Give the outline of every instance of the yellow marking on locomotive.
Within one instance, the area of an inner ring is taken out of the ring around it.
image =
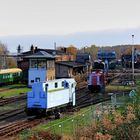
[[[63,90],[66,88],[58,88],[56,89],[48,90],[48,92],[53,92]]]

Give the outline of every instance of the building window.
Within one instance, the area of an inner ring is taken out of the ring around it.
[[[54,60],[51,60],[47,61],[47,68],[54,68],[55,67]]]
[[[59,87],[58,86],[58,83],[55,83],[55,88]]]
[[[46,64],[47,66],[46,61],[45,59],[44,59],[31,59],[30,62],[30,68],[46,68]]]
[[[34,83],[34,80],[31,80],[31,83]]]
[[[44,68],[45,70],[46,66],[46,60],[38,60],[38,68]]]
[[[30,68],[37,68],[37,60],[30,60]]]

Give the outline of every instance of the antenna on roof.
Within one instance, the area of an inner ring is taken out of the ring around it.
[[[20,43],[17,48],[17,54],[20,54],[22,49]]]
[[[54,48],[56,51],[56,42],[54,42]]]

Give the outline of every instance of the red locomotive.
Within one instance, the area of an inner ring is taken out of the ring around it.
[[[106,82],[106,78],[105,74],[101,71],[100,70],[96,70],[96,71],[91,73],[90,75],[89,73],[88,85],[88,89],[93,92],[100,91],[103,86],[105,86]]]

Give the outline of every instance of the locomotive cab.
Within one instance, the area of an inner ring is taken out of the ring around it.
[[[72,78],[68,78],[70,79],[58,79],[50,81],[48,81],[40,83],[34,83],[32,87],[32,91],[27,93],[27,115],[45,115],[47,111],[48,112],[57,112],[55,111],[60,109],[59,108],[63,106],[67,106],[70,105],[75,106],[75,91],[76,83],[74,79]]]
[[[89,75],[88,84],[88,89],[92,92],[96,92],[101,90],[101,89],[105,84],[106,78],[104,74],[99,70],[95,70],[97,71],[93,72]]]

